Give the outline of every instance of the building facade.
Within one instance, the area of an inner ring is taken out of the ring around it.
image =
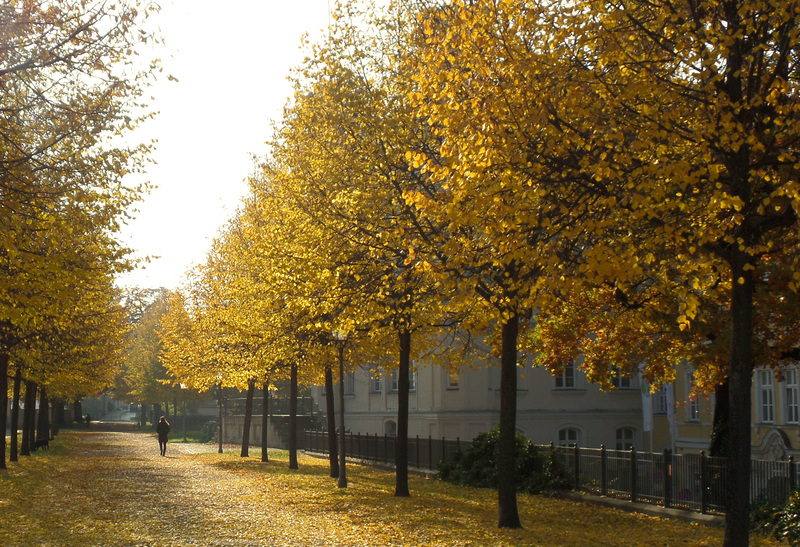
[[[638,378],[615,377],[613,391],[602,392],[597,385],[590,383],[577,362],[568,364],[561,375],[554,377],[545,369],[527,365],[518,369],[517,429],[536,445],[549,443],[620,449],[635,447],[638,451],[659,452],[669,448],[675,453],[697,454],[708,449],[713,423],[714,395],[691,398],[692,368],[687,362],[679,366],[676,380],[669,386],[650,395]],[[500,405],[500,366],[465,367],[455,373],[442,368],[421,364],[412,373],[409,400],[409,437],[470,441],[478,434],[498,426]],[[779,376],[764,368],[755,370],[753,387],[753,459],[784,460],[791,456],[800,459],[800,398],[797,367],[790,367]],[[366,367],[360,367],[345,376],[345,426],[351,433],[396,435],[398,379],[396,371],[373,373]],[[317,407],[324,410],[324,388],[314,387],[311,393]]]
[[[567,364],[563,375],[554,378],[546,369],[533,367],[529,363],[524,368],[518,366],[517,429],[536,444],[557,443],[627,448],[631,446],[642,447],[649,439],[643,434],[641,394],[637,378],[619,378],[618,389],[604,393],[595,385],[588,382],[576,363]],[[500,366],[465,367],[457,372],[449,372],[442,368],[423,364],[417,366],[412,374],[409,401],[409,437],[468,440],[497,426],[500,406]],[[395,435],[397,426],[397,372],[371,373],[367,366],[345,375],[345,428],[354,433]],[[324,390],[318,387],[311,390],[319,408],[324,408]]]

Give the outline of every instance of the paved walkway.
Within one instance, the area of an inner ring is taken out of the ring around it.
[[[52,469],[52,479],[42,489],[14,506],[4,507],[0,502],[0,545],[204,545],[264,545],[262,531],[274,528],[276,513],[254,503],[252,497],[239,494],[253,489],[244,478],[186,455],[191,453],[216,451],[218,447],[195,443],[169,443],[166,457],[160,457],[156,436],[147,434],[98,431],[91,430],[81,434],[71,452],[69,469]],[[311,529],[308,541],[294,544],[319,545]],[[269,534],[273,537],[268,544],[281,545],[280,534]],[[15,543],[20,535],[26,538],[22,543]],[[10,523],[11,529],[1,529]]]
[[[519,498],[521,514],[528,525],[523,531],[496,528],[495,493],[478,489],[465,496],[456,487],[417,479],[412,498],[394,498],[385,471],[353,467],[347,490],[338,489],[318,460],[301,456],[301,472],[288,471],[285,459],[263,464],[255,458],[230,457],[239,450],[228,444],[225,457],[204,457],[197,452],[217,452],[217,445],[169,442],[166,458],[160,456],[155,434],[90,430],[71,432],[67,457],[48,458],[61,448],[55,442],[50,453],[40,451],[25,464],[10,468],[0,488],[0,545],[7,546],[279,546],[444,545],[451,546],[590,545],[665,545],[669,544],[718,545],[722,532],[712,527],[689,527],[685,524],[592,509],[560,499],[529,496]]]

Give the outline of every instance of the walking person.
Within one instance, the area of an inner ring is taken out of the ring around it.
[[[169,421],[168,423],[163,415],[162,415],[156,428],[156,433],[157,431],[160,450],[160,454],[165,457],[168,435],[170,428]]]

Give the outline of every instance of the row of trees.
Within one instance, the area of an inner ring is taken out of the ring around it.
[[[268,385],[282,374],[314,383],[325,377],[329,395],[337,340],[346,340],[343,358],[399,369],[398,447],[406,446],[408,367],[416,359],[459,363],[459,356],[440,350],[457,338],[486,337],[501,366],[499,525],[519,527],[513,471],[517,367],[520,351],[533,353],[538,363],[558,373],[565,362],[583,353],[589,377],[608,387],[613,368],[631,375],[644,363],[644,377],[654,385],[672,380],[679,359],[691,360],[699,393],[719,392],[715,438],[730,460],[726,545],[748,543],[751,379],[755,363],[778,367],[797,356],[797,319],[800,106],[798,87],[800,4],[794,0],[638,1],[416,0],[363,10],[352,2],[338,7],[327,39],[313,46],[305,63],[294,73],[295,95],[274,131],[271,150],[238,213],[222,231],[186,293],[174,297],[164,321],[165,362],[175,377],[195,387]],[[406,495],[404,453],[398,453],[397,495]]]
[[[145,185],[123,183],[125,175],[142,171],[150,146],[124,146],[122,137],[147,116],[141,96],[157,65],[134,62],[136,53],[153,45],[154,38],[144,24],[156,7],[146,3],[85,1],[75,2],[27,0],[0,5],[0,206],[0,431],[7,431],[9,383],[12,379],[11,460],[17,459],[17,424],[20,398],[24,392],[27,422],[33,413],[38,391],[42,409],[48,408],[48,398],[62,402],[93,394],[112,383],[114,366],[123,348],[126,315],[114,277],[134,265],[116,236],[132,205],[146,190]],[[0,467],[5,468],[6,434],[0,438]],[[25,454],[31,443],[24,442],[21,452]],[[24,441],[31,429],[24,426]]]

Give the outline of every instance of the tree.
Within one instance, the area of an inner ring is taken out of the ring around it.
[[[133,148],[122,147],[114,139],[132,129],[142,118],[139,97],[157,65],[153,64],[135,75],[126,62],[139,43],[153,42],[153,34],[141,26],[155,7],[120,3],[110,6],[100,1],[77,4],[30,1],[0,6],[2,49],[0,53],[0,88],[4,89],[0,119],[0,242],[0,381],[5,387],[11,353],[25,348],[52,324],[59,325],[59,313],[98,272],[111,276],[131,267],[126,250],[113,238],[129,205],[139,198],[145,187],[122,184],[123,175],[140,169],[149,149],[146,145]],[[6,430],[5,405],[0,413],[0,429]],[[0,442],[0,450],[4,455],[5,437]]]
[[[797,11],[795,2],[727,1],[712,4],[643,2],[633,1],[534,6],[520,2],[455,4],[445,26],[426,14],[421,21],[437,46],[438,60],[424,56],[420,82],[440,92],[420,94],[421,106],[433,111],[448,137],[453,161],[442,168],[470,175],[450,186],[457,197],[463,188],[463,204],[477,198],[473,190],[485,175],[487,166],[519,166],[500,188],[531,180],[520,176],[538,166],[552,170],[551,185],[541,188],[541,201],[566,208],[571,220],[558,242],[574,241],[571,253],[554,253],[544,272],[551,291],[575,295],[609,285],[622,299],[636,296],[641,280],[648,277],[677,304],[677,327],[686,331],[697,318],[701,303],[727,303],[730,310],[729,363],[724,373],[730,394],[730,504],[726,526],[726,544],[746,544],[750,430],[750,384],[752,376],[756,280],[783,279],[780,294],[791,299],[799,277],[795,258],[775,262],[782,250],[797,247],[796,102]],[[518,213],[526,210],[521,199],[536,189],[519,188],[513,202]],[[485,190],[481,195],[493,198],[503,194]],[[775,272],[780,262],[786,274]]]

